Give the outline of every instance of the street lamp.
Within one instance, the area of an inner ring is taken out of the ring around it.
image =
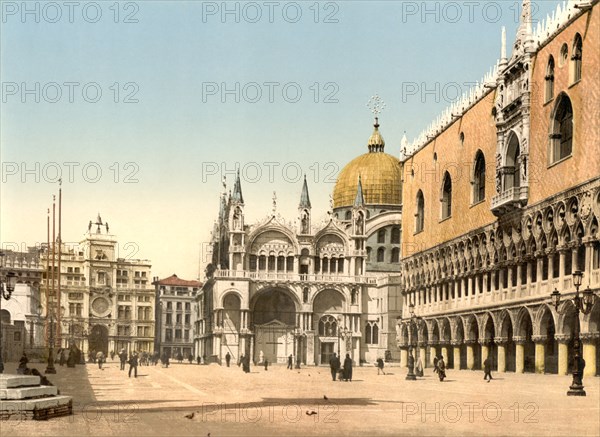
[[[576,289],[576,295],[571,299],[575,309],[574,350],[573,380],[570,389],[567,393],[568,396],[587,396],[582,384],[583,374],[583,364],[580,355],[580,336],[579,313],[589,314],[594,304],[596,297],[594,293],[590,290],[589,285],[580,297],[579,290],[582,283],[583,272],[577,270],[572,274],[573,284]],[[551,294],[551,300],[557,312],[562,314],[564,311],[559,311],[559,307],[561,300],[561,293],[555,289]]]
[[[413,381],[417,379],[414,370],[415,363],[414,358],[412,355],[412,327],[413,323],[415,326],[423,319],[415,314],[415,307],[412,301],[409,305],[409,312],[410,316],[409,321],[409,333],[410,335],[409,340],[408,363],[408,373],[405,379]]]
[[[15,288],[17,278],[14,272],[7,272],[4,278],[0,277],[0,339],[0,374],[2,374],[4,370],[3,356],[2,345],[3,340],[2,335],[2,322],[1,318],[2,310],[1,305],[3,299],[8,301],[10,298]],[[1,256],[4,256],[4,253],[0,253]]]

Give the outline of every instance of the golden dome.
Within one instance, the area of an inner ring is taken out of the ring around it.
[[[402,167],[398,158],[383,152],[385,143],[378,130],[379,126],[376,119],[374,132],[368,142],[369,152],[357,157],[345,166],[340,173],[336,182],[333,194],[334,209],[353,205],[357,194],[358,180],[360,175],[366,205],[401,205],[401,188]]]

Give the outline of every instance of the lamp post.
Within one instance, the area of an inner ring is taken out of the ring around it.
[[[346,343],[348,338],[351,334],[351,333],[352,332],[345,327],[341,327],[342,318],[343,317],[339,316],[337,317],[338,323],[337,329],[338,343],[338,356],[341,360],[340,349],[341,339],[343,338],[345,343]]]
[[[409,340],[408,363],[408,373],[405,380],[417,380],[416,376],[414,372],[414,367],[415,363],[414,358],[412,355],[412,327],[413,323],[416,326],[423,319],[416,315],[414,311],[415,307],[413,303],[409,303],[409,312],[410,316],[409,321]]]
[[[2,311],[1,305],[3,299],[8,301],[10,298],[15,288],[16,284],[16,276],[14,272],[7,272],[4,278],[0,275],[0,341],[0,374],[2,374],[4,370],[3,353],[2,344],[3,344],[1,315]],[[0,256],[4,256],[4,253],[0,253]]]
[[[580,354],[581,343],[580,338],[580,334],[579,313],[588,314],[592,310],[596,297],[589,287],[589,285],[580,297],[579,291],[584,273],[578,270],[572,274],[573,284],[576,289],[576,294],[571,300],[575,308],[574,349],[573,378],[569,391],[567,393],[568,396],[587,396],[582,383],[583,375],[583,370],[584,364]],[[565,311],[559,311],[559,307],[561,298],[561,293],[555,289],[551,294],[551,299],[557,312],[562,313]]]

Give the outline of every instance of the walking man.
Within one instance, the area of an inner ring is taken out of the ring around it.
[[[384,366],[384,362],[382,358],[378,358],[377,361],[378,374],[379,376],[380,372],[384,375],[385,375]]]
[[[130,364],[129,371],[129,379],[131,376],[132,370],[134,370],[134,377],[137,378],[137,374],[138,358],[137,353],[133,353],[129,360],[129,366]]]
[[[97,359],[99,369],[102,369],[102,365],[104,361],[104,357],[105,357],[103,352],[102,351],[98,351],[96,355],[96,361]]]
[[[335,352],[334,352],[332,357],[329,362],[333,382],[334,381],[336,381],[336,376],[338,372],[341,365],[340,361]]]
[[[291,353],[288,358],[288,362],[287,369],[288,369],[292,370],[293,368],[293,357]]]
[[[352,359],[349,354],[346,354],[346,357],[344,361],[344,380],[347,381],[352,381]]]
[[[440,355],[438,362],[438,374],[440,382],[442,382],[446,376],[446,375],[445,371],[446,367],[444,360],[443,361],[443,356]]]
[[[492,364],[489,355],[484,361],[483,366],[484,364],[484,380],[487,380],[488,383],[493,379],[491,373],[491,368]]]
[[[230,367],[231,356],[229,352],[227,352],[225,358],[226,362],[226,366],[229,367]]]
[[[124,371],[125,370],[125,366],[127,359],[127,354],[124,348],[120,351],[119,355],[120,363],[120,370]]]

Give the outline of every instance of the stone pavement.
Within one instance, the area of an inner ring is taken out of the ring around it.
[[[193,364],[173,364],[167,369],[160,366],[138,367],[138,378],[127,378],[127,371],[120,371],[118,362],[108,361],[102,370],[92,364],[71,369],[57,366],[57,374],[48,377],[63,393],[74,397],[74,416],[39,422],[0,422],[0,436],[123,436],[194,435],[215,437],[233,435],[257,436],[352,435],[422,435],[561,436],[600,435],[600,377],[586,378],[584,382],[588,397],[566,397],[571,378],[566,376],[523,374],[493,374],[497,378],[490,383],[483,382],[483,371],[448,371],[448,379],[441,384],[427,368],[426,376],[416,381],[405,381],[406,368],[388,367],[388,375],[378,377],[376,367],[355,367],[353,382],[333,382],[327,367],[309,367],[299,370],[288,370],[283,366],[273,366],[266,371],[261,367],[253,367],[249,375],[237,367],[201,366]],[[13,372],[16,366],[10,363],[5,370]],[[41,372],[46,367],[34,364]]]

